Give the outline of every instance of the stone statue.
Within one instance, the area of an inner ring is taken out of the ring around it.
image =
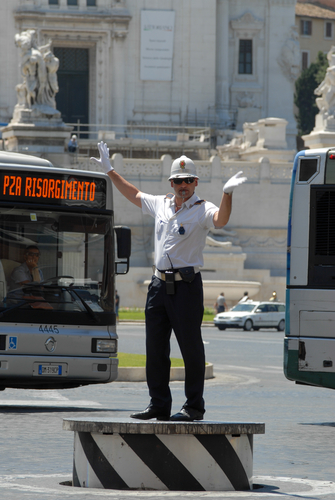
[[[206,245],[213,247],[223,247],[228,248],[232,247],[232,242],[228,241],[224,241],[218,240],[207,235],[206,240]]]
[[[36,29],[29,29],[15,35],[15,44],[20,50],[20,68],[23,81],[16,86],[17,100],[10,123],[6,126],[1,128],[2,136],[6,150],[33,154],[37,153],[63,155],[65,146],[68,142],[73,127],[64,123],[62,119],[61,112],[56,109],[56,101],[55,96],[59,89],[58,85],[57,72],[60,63],[51,50],[51,39],[43,46],[38,45]]]
[[[18,103],[21,108],[24,107],[29,109],[36,108],[42,113],[46,115],[52,115],[59,113],[56,109],[55,95],[58,91],[57,71],[59,66],[59,61],[54,55],[51,50],[51,39],[46,45],[38,47],[37,42],[37,35],[35,30],[30,29],[15,35],[15,43],[21,50],[21,61],[20,65],[23,83],[16,86],[18,98]]]
[[[213,247],[219,247],[223,248],[224,247],[227,249],[232,247],[232,241],[227,240],[227,237],[231,238],[236,236],[236,232],[220,228],[214,228],[210,229],[209,233],[206,238],[206,245]]]
[[[335,112],[335,46],[332,46],[330,50],[327,55],[328,62],[329,66],[327,69],[326,74],[324,80],[320,84],[314,91],[315,94],[321,96],[316,99],[316,103],[320,111],[319,115],[320,114],[325,117],[334,116]]]

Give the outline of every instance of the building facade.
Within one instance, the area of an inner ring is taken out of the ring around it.
[[[300,64],[301,70],[308,68],[311,63],[316,61],[318,52],[321,51],[326,54],[335,43],[335,2],[332,0],[323,0],[316,3],[310,1],[298,0],[296,7],[296,22],[299,32],[300,54]]]
[[[36,29],[40,45],[52,39],[54,52],[60,61],[58,76],[60,90],[56,98],[58,108],[62,111],[65,122],[126,125],[132,123],[211,124],[222,143],[226,138],[217,131],[232,128],[241,130],[244,122],[272,116],[288,120],[287,133],[289,145],[293,147],[296,128],[293,110],[293,83],[297,73],[299,51],[295,29],[295,0],[1,0],[0,5],[1,45],[7,49],[1,52],[0,97],[0,122],[7,123],[11,118],[16,100],[15,87],[22,79],[19,69],[19,52],[14,42],[15,34],[28,29]]]

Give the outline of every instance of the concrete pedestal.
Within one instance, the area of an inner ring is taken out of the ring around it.
[[[302,136],[306,147],[310,149],[329,148],[333,148],[335,144],[335,130],[314,130],[310,134]]]
[[[131,419],[101,419],[75,418],[63,420],[63,429],[74,431],[74,455],[73,486],[90,488],[170,490],[189,491],[218,491],[251,490],[253,473],[253,434],[263,434],[266,426],[262,423],[229,423],[205,421],[196,422],[142,421]]]
[[[2,128],[2,137],[5,142],[5,147],[7,151],[10,151],[33,154],[64,153],[64,146],[70,138],[71,132],[73,128],[72,126],[67,126],[62,122],[51,125],[45,124],[40,125],[22,123],[14,124],[10,124]]]

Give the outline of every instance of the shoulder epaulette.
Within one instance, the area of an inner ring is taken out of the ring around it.
[[[165,197],[165,199],[172,199],[174,196],[174,194],[172,193],[167,193]]]
[[[198,200],[198,201],[193,204],[195,205],[200,205],[206,201],[207,200]]]

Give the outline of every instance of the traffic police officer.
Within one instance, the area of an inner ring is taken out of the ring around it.
[[[144,420],[155,418],[159,420],[187,421],[202,420],[205,410],[203,397],[205,368],[205,355],[201,332],[201,326],[203,314],[203,290],[200,269],[203,264],[203,250],[205,246],[207,233],[211,227],[222,227],[226,225],[230,216],[232,204],[232,191],[247,179],[240,172],[227,181],[224,187],[220,207],[199,198],[195,193],[195,189],[198,184],[195,165],[192,160],[183,155],[172,163],[170,181],[175,195],[155,196],[143,193],[117,173],[110,164],[108,146],[102,142],[98,144],[100,159],[93,158],[107,173],[118,190],[130,201],[142,209],[144,214],[149,214],[155,218],[155,271],[149,286],[145,311],[146,319],[146,372],[150,398],[150,404],[145,410],[131,414],[131,417]],[[170,417],[172,399],[169,385],[170,363],[170,339],[172,328],[176,336],[185,365],[185,391],[186,401],[179,413]]]

